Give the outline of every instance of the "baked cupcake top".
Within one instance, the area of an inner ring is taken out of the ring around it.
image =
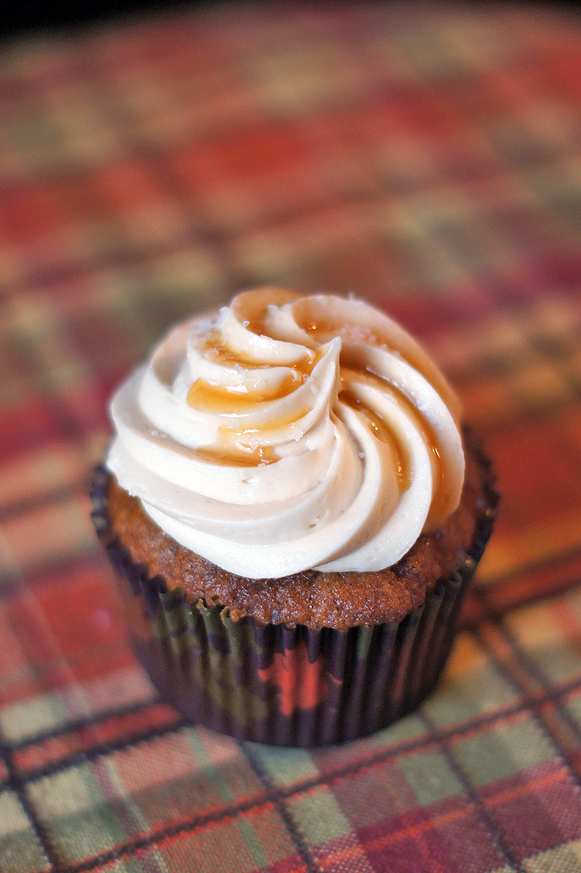
[[[321,294],[305,297],[271,287],[241,293],[217,313],[195,317],[174,328],[160,343],[146,364],[136,369],[115,393],[110,409],[116,433],[106,463],[123,489],[139,499],[149,518],[181,545],[227,571],[250,578],[278,578],[311,569],[334,572],[373,572],[394,565],[422,535],[437,530],[457,507],[462,491],[464,460],[457,399],[437,367],[422,348],[391,318],[360,300]]]

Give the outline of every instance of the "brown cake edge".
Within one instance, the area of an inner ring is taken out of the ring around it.
[[[443,527],[433,534],[421,537],[402,559],[393,566],[380,571],[335,573],[310,570],[276,579],[251,579],[228,572],[179,544],[169,536],[147,515],[138,499],[129,495],[110,475],[107,493],[107,509],[110,526],[134,561],[144,564],[150,577],[161,576],[169,589],[183,587],[191,603],[201,600],[208,606],[219,605],[227,608],[233,620],[249,614],[260,625],[271,623],[293,627],[300,623],[315,631],[326,626],[342,631],[357,625],[371,625],[401,619],[424,601],[426,595],[442,577],[449,576],[463,564],[469,554],[480,522],[491,509],[491,489],[489,465],[479,447],[465,439],[466,467],[465,480],[460,504]]]

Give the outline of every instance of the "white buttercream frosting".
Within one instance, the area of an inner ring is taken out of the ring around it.
[[[149,361],[131,374],[114,395],[110,409],[116,433],[106,462],[122,487],[140,499],[147,514],[176,541],[228,571],[254,578],[276,578],[312,568],[333,571],[375,571],[392,565],[405,554],[421,534],[438,529],[458,504],[463,483],[464,463],[457,398],[425,351],[393,319],[362,301],[323,294],[304,297],[272,288],[243,292],[216,314],[195,317],[173,329],[159,344]]]

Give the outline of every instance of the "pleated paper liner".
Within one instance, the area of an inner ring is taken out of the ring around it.
[[[261,628],[249,617],[233,621],[226,608],[189,603],[182,588],[169,591],[162,577],[148,578],[144,565],[135,563],[110,527],[107,511],[108,472],[102,467],[96,469],[92,490],[94,524],[114,568],[126,610],[128,624],[137,655],[163,699],[187,717],[214,730],[242,739],[278,745],[306,747],[348,741],[374,732],[415,709],[434,688],[450,652],[462,599],[492,530],[497,500],[488,463],[483,455],[488,506],[484,508],[465,562],[450,577],[441,579],[424,603],[401,620],[373,626],[357,626],[342,632],[327,627],[315,632],[300,624],[291,630],[272,623]]]

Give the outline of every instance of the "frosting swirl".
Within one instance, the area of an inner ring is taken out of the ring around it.
[[[140,499],[148,515],[173,539],[228,571],[254,578],[276,578],[312,568],[333,571],[374,571],[398,562],[421,534],[436,530],[459,503],[465,466],[456,397],[429,356],[394,320],[362,301],[321,294],[305,297],[272,288],[243,292],[216,314],[195,317],[173,329],[161,342],[148,362],[134,371],[113,396],[111,413],[116,432],[106,461],[122,487]]]

